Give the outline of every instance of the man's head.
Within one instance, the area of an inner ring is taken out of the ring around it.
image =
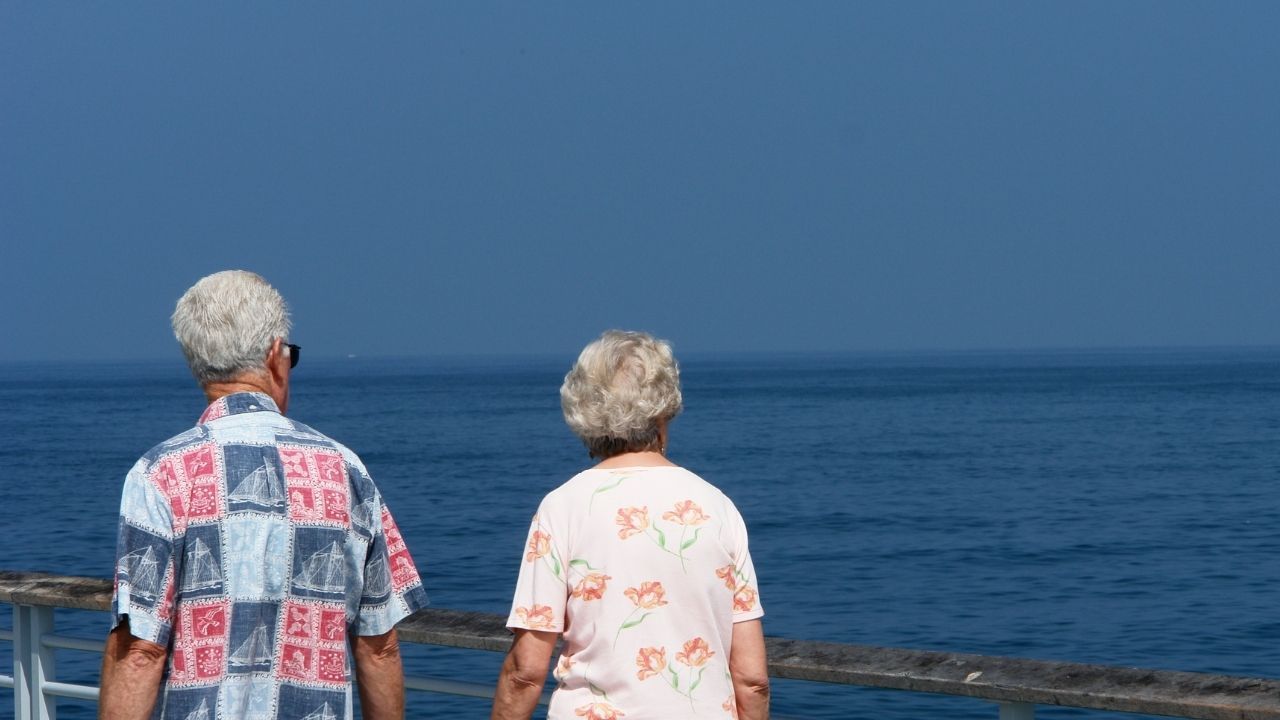
[[[287,344],[290,325],[288,308],[282,296],[259,275],[241,270],[230,270],[212,274],[201,279],[180,298],[172,317],[173,330],[195,378],[209,393],[210,387],[235,383],[252,385],[272,395],[284,410],[279,391],[287,401],[288,372],[291,351]]]

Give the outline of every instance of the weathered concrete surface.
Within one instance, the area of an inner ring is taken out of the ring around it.
[[[511,643],[511,634],[505,626],[505,617],[494,614],[429,608],[414,614],[397,625],[397,633],[403,640],[434,645],[501,652],[507,652]]]
[[[1093,708],[1106,710],[1209,719],[1280,719],[1280,680],[988,656],[960,654],[768,638],[770,674],[778,677],[968,696],[991,700]]]
[[[1104,710],[1219,720],[1280,720],[1280,680],[1061,662],[817,642],[767,637],[770,673],[774,677],[965,696],[990,700],[1080,707]],[[511,640],[503,615],[426,608],[397,625],[403,641],[505,653]],[[108,611],[111,589],[109,580],[0,571],[0,601]]]
[[[94,610],[110,610],[112,583],[107,580],[33,572],[0,571],[0,601],[29,605]]]

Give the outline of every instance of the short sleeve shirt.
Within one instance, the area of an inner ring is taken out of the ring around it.
[[[181,720],[213,720],[234,718],[344,720],[352,717],[352,661],[347,650],[349,635],[380,635],[427,602],[421,579],[390,511],[359,458],[347,448],[308,427],[285,418],[268,395],[239,392],[217,400],[205,411],[196,427],[153,448],[127,473],[121,503],[113,602],[113,625],[127,618],[131,635],[168,647],[168,662],[154,717]]]
[[[728,666],[733,624],[763,616],[743,519],[728,497],[693,473],[675,466],[583,471],[544,498],[531,524],[507,627],[562,632],[566,645],[553,673],[558,682],[547,717],[553,720],[736,717]]]

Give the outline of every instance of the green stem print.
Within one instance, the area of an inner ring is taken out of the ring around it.
[[[645,581],[634,587],[627,588],[624,593],[636,606],[628,615],[621,624],[615,636],[614,647],[616,647],[622,631],[639,625],[653,612],[669,603],[665,598],[665,590],[660,581]],[[642,613],[639,618],[633,619],[640,611],[650,611]]]
[[[588,513],[592,513],[595,497],[600,494],[616,488],[625,480],[630,476],[623,474],[617,474],[615,479],[606,480],[593,492],[589,500]]]
[[[667,674],[662,676],[665,682],[678,694],[688,699],[692,711],[696,712],[696,708],[694,702],[693,694],[700,682],[705,668],[698,669],[697,678],[694,680],[694,668],[690,667],[688,671],[689,678],[688,690],[680,690],[680,677],[672,666],[667,666]]]
[[[615,635],[613,646],[616,649],[618,641],[623,630],[637,626],[652,613],[648,612],[644,613],[640,618],[633,621],[630,619],[643,608],[637,607],[631,612],[620,626]]]

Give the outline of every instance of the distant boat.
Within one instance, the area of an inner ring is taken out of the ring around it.
[[[158,561],[152,548],[149,546],[143,550],[138,550],[121,557],[118,566],[118,573],[126,576],[132,593],[153,600],[158,597],[161,579],[159,572]]]
[[[182,592],[192,592],[216,587],[222,583],[222,576],[220,566],[208,548],[200,538],[196,538],[193,547],[187,555],[187,566],[182,585]]]
[[[235,502],[247,502],[269,507],[282,506],[287,502],[283,487],[272,463],[265,463],[246,477],[229,493],[228,499]]]
[[[243,667],[259,665],[270,663],[273,655],[268,636],[268,631],[264,624],[260,621],[248,638],[229,656],[229,664],[236,667]]]
[[[302,571],[295,576],[293,583],[296,588],[327,593],[340,593],[345,591],[345,558],[339,544],[335,541],[326,549],[313,554],[305,561]]]

